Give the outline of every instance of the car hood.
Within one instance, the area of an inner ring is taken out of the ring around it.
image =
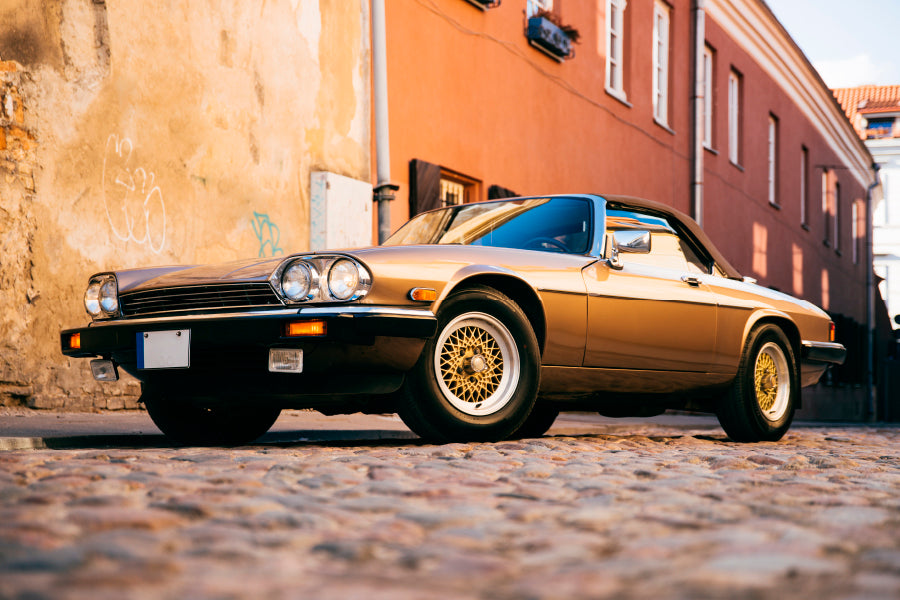
[[[175,287],[233,282],[266,281],[272,272],[283,259],[283,257],[265,259],[252,259],[212,265],[195,265],[167,266],[115,271],[120,293],[145,289]]]
[[[501,248],[457,245],[422,245],[418,246],[386,246],[315,252],[296,253],[282,257],[252,259],[212,265],[169,266],[115,271],[120,293],[147,289],[240,282],[265,282],[281,262],[295,256],[331,255],[338,254],[352,256],[372,271],[377,283],[380,277],[419,279],[445,283],[452,273],[467,265],[501,265],[521,273],[535,270],[577,268],[597,260],[589,256]]]

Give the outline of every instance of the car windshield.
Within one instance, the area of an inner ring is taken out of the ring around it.
[[[538,198],[491,202],[455,206],[423,213],[410,220],[383,244],[388,246],[426,244],[456,244],[499,247],[583,254],[589,250],[591,230],[591,203],[585,198]]]

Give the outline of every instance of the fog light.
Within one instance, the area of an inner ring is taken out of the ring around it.
[[[69,342],[69,349],[81,349],[81,333],[75,333],[70,335]]]
[[[118,381],[119,377],[115,363],[111,360],[101,359],[90,360],[91,371],[95,380],[100,381],[109,381],[111,382]]]
[[[270,349],[269,356],[269,363],[268,368],[270,372],[301,373],[303,368],[303,351],[299,349]]]

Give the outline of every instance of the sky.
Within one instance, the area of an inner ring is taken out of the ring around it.
[[[882,85],[900,85],[900,0],[764,0],[831,89],[871,84]]]

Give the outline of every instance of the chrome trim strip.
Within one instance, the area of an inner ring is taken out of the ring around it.
[[[800,342],[803,347],[813,349],[845,350],[843,345],[839,343],[829,342],[820,342],[804,340]]]
[[[573,291],[561,290],[542,288],[538,288],[538,291],[544,293],[552,293],[568,295],[584,296],[588,294],[585,292],[579,292]]]
[[[649,298],[629,297],[592,293],[586,294],[590,297],[599,298],[606,298],[622,300],[628,300],[650,302],[655,302],[674,303],[705,306],[718,306],[717,302],[707,302],[683,300],[657,299]]]
[[[434,313],[429,310],[410,308],[370,306],[347,306],[343,307],[300,307],[266,310],[259,310],[211,314],[181,315],[132,319],[119,319],[98,321],[90,323],[89,327],[115,326],[124,324],[133,325],[151,324],[190,320],[226,320],[253,317],[279,317],[332,316],[339,317],[343,316],[362,315],[369,316],[373,315],[434,318]]]

